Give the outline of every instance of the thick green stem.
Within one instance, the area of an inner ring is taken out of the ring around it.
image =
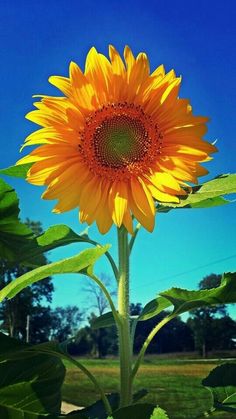
[[[123,226],[118,229],[118,239],[119,261],[119,272],[118,295],[118,310],[120,322],[118,326],[119,338],[120,371],[120,407],[126,406],[132,403],[132,390],[131,371],[132,355],[130,329],[129,308],[129,253],[128,234],[125,228]]]

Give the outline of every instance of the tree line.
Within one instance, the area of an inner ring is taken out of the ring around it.
[[[54,290],[52,280],[50,277],[25,289],[12,300],[5,300],[0,306],[0,330],[12,337],[33,343],[39,343],[51,340],[64,341],[69,340],[69,351],[74,355],[88,355],[96,357],[114,356],[118,353],[117,338],[117,332],[115,327],[103,328],[96,330],[92,327],[94,319],[107,311],[108,307],[106,299],[100,289],[94,284],[89,284],[84,290],[89,296],[90,305],[89,310],[89,316],[82,307],[70,306],[53,308],[50,306]],[[149,347],[147,352],[153,354],[198,351],[201,356],[206,357],[209,351],[224,351],[234,349],[236,340],[236,322],[230,317],[225,304],[211,308],[204,308],[191,311],[188,321],[183,321],[179,316],[166,325],[153,340]],[[136,329],[134,348],[134,354],[140,350],[145,339],[156,324],[166,316],[166,311],[146,321],[138,322]],[[19,276],[25,273],[28,269],[19,265],[15,266],[10,265],[6,260],[0,259],[0,289]],[[199,283],[199,289],[207,289],[219,286],[221,275],[211,274],[202,279]],[[130,316],[137,316],[142,312],[142,303],[133,303],[130,307]],[[42,227],[40,222],[33,222],[27,219],[27,223],[36,234],[42,234]],[[114,295],[110,279],[102,273],[102,280]],[[44,255],[44,263],[49,262]]]

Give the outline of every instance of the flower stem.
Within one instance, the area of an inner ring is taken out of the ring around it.
[[[118,310],[120,322],[118,326],[119,338],[120,369],[120,408],[132,404],[132,390],[131,371],[132,355],[130,329],[129,308],[129,253],[128,234],[126,229],[123,226],[118,229],[118,240],[119,262],[119,272],[118,295]]]

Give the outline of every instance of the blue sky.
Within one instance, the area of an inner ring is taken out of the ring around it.
[[[210,173],[206,180],[222,173],[235,172],[235,157],[236,153],[235,138],[235,64],[235,1],[231,0],[225,2],[185,0],[160,0],[145,2],[122,0],[117,1],[43,0],[39,2],[14,0],[10,1],[2,0],[0,18],[1,68],[0,123],[2,135],[1,143],[0,168],[12,165],[19,157],[19,149],[25,137],[38,127],[25,119],[24,115],[32,109],[32,94],[57,94],[56,90],[46,81],[50,75],[67,75],[69,62],[73,60],[83,67],[87,51],[93,45],[106,55],[108,43],[113,43],[121,53],[126,43],[136,52],[144,51],[148,54],[152,70],[162,62],[169,71],[172,67],[183,79],[180,96],[190,98],[195,115],[202,114],[210,117],[209,129],[206,138],[210,141],[217,139],[218,152],[207,166]],[[173,286],[195,289],[202,277],[212,272],[219,273],[236,269],[236,239],[235,204],[211,209],[174,211],[157,217],[155,230],[153,234],[141,230],[131,259],[131,301],[146,303],[159,292]],[[7,181],[15,187],[21,201],[21,217],[42,221],[44,229],[53,224],[65,223],[79,233],[86,227],[79,225],[76,211],[60,215],[51,214],[53,203],[40,200],[42,189],[8,177]],[[88,297],[82,291],[86,280],[73,274],[55,278],[54,305],[78,304],[88,308]],[[107,236],[100,236],[94,226],[89,233],[99,242],[112,244],[115,258],[116,232],[114,228]],[[83,247],[74,245],[51,253],[49,259],[54,260],[74,254]],[[97,272],[112,273],[104,260],[97,265]]]

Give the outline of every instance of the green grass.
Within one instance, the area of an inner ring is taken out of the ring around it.
[[[203,412],[209,409],[211,405],[211,393],[201,385],[201,380],[220,362],[209,361],[165,360],[161,360],[156,357],[147,357],[139,372],[135,382],[134,390],[136,391],[142,388],[147,388],[149,392],[142,401],[154,403],[159,405],[166,410],[169,415],[170,419],[185,419],[204,418]],[[88,406],[98,399],[99,395],[90,382],[81,371],[66,363],[67,371],[66,379],[63,388],[63,400],[74,403],[80,406]],[[118,386],[119,372],[117,360],[82,360],[83,364],[93,372],[107,393],[118,391]],[[213,418],[232,419],[234,415],[225,413],[219,413]]]

